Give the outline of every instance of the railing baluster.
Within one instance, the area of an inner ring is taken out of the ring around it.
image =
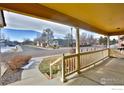
[[[73,73],[73,57],[72,59],[71,62],[72,60],[71,66],[71,70]]]
[[[74,71],[76,68],[76,64],[75,66],[76,62],[76,58],[75,56],[73,65],[74,67]]]
[[[74,70],[73,67],[73,59],[75,58],[72,58],[72,72]]]
[[[65,77],[77,71],[78,69],[77,65],[78,63],[78,56],[81,56],[79,57],[80,59],[79,58],[80,64],[80,68],[79,66],[80,70],[85,67],[95,63],[96,62],[106,57],[107,57],[108,53],[108,50],[103,49],[105,50],[100,50],[94,51],[95,50],[97,49],[93,48],[94,49],[90,48],[88,49],[94,50],[91,52],[86,52],[78,54],[80,55],[77,54],[65,56],[63,59],[64,61],[63,60],[63,65],[65,65],[64,68],[64,72],[65,70],[63,77],[64,80],[65,78]]]
[[[65,73],[67,73],[67,59],[65,59]]]
[[[72,58],[70,58],[69,61],[69,72],[72,72],[71,65],[72,67]]]
[[[67,59],[67,73],[69,73],[69,64],[68,63],[69,59]]]

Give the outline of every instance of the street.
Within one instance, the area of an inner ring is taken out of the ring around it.
[[[73,48],[69,47],[71,48],[67,47],[56,49],[43,48],[32,46],[23,46],[25,45],[19,46],[18,44],[18,51],[16,52],[8,52],[2,53],[0,57],[1,57],[0,60],[1,58],[1,62],[7,62],[13,57],[17,55],[31,55],[33,57],[41,57],[55,55],[59,54],[68,53],[71,51],[69,50]],[[103,47],[99,47],[93,46],[91,47],[81,47],[81,52],[92,51],[103,49]]]
[[[70,49],[69,48],[65,49],[52,49],[48,50],[50,49],[45,49],[33,47],[27,46],[21,46],[23,51],[21,52],[20,53],[20,54],[25,55],[32,55],[30,56],[35,57],[48,56],[57,54],[68,53]]]
[[[52,49],[48,50],[50,49],[45,49],[39,48],[28,46],[21,46],[21,50],[23,51],[13,52],[9,52],[1,53],[0,60],[1,58],[0,62],[7,62],[13,57],[17,55],[31,55],[33,57],[41,57],[54,55],[58,54],[67,53],[69,52],[70,48],[65,49],[67,48],[59,49]]]

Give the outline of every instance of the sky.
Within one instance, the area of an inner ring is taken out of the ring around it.
[[[1,33],[4,34],[5,37],[8,38],[9,38],[9,40],[13,41],[17,40],[15,41],[20,41],[21,42],[25,39],[29,39],[33,41],[36,37],[40,35],[41,33],[34,30],[27,30],[15,29],[3,28],[5,29],[1,29]],[[58,34],[54,33],[54,35],[55,37],[53,38],[64,38],[64,35],[60,34]]]
[[[36,37],[38,33],[32,30],[19,30],[13,29],[9,29],[5,28],[7,29],[2,29],[2,34],[4,34],[6,38],[9,38],[9,40],[13,41],[17,40],[15,41],[20,41],[21,42],[25,39],[35,40],[33,39],[36,38]],[[28,32],[27,33],[27,31],[28,31]]]
[[[4,11],[5,18],[6,24],[7,22],[7,26],[6,28],[22,29],[26,30],[26,29],[30,30],[34,30],[37,31],[42,32],[43,29],[47,28],[51,28],[55,33],[64,34],[68,32],[68,30],[69,32],[71,27],[65,25],[59,24],[52,22],[44,20],[31,17],[22,15],[21,14],[11,13],[13,12]]]
[[[36,38],[37,34],[35,33],[39,32],[42,33],[43,29],[50,28],[54,33],[54,37],[57,38],[64,38],[66,34],[71,32],[71,26],[69,26],[65,25],[52,22],[40,19],[34,18],[27,16],[23,15],[10,12],[6,11],[4,11],[5,20],[7,25],[7,26],[2,29],[2,33],[3,31],[6,35],[7,36],[11,39],[9,40],[15,41],[13,40],[23,41],[26,37],[26,39],[29,38],[32,40],[35,38]],[[94,35],[94,37],[98,38],[102,35],[95,34],[97,33],[89,32],[88,32],[84,30],[82,28],[80,32],[83,33],[81,32],[86,32],[86,33]],[[75,30],[73,27],[73,35],[75,39]]]

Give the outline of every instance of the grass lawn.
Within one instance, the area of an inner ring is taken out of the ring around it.
[[[39,67],[39,71],[40,69],[41,73],[45,74],[46,72],[49,76],[50,72],[50,68],[49,70],[50,66],[50,62],[51,63],[55,61],[62,56],[51,56],[53,57],[49,57],[42,59],[44,60],[40,63]],[[59,70],[58,71],[57,66],[54,66],[53,69],[53,74],[57,74],[57,73]]]
[[[39,66],[39,69],[41,73],[45,74],[50,75],[50,63],[56,62],[55,61],[59,58],[63,56],[61,55],[58,55],[49,57],[43,59]],[[52,67],[52,72],[54,78],[57,74],[59,70],[60,72],[61,68],[61,60],[59,64],[55,65]],[[70,53],[66,53],[63,55],[70,55]],[[58,67],[59,65],[59,69]]]

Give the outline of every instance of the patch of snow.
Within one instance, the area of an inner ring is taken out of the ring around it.
[[[8,52],[13,52],[13,49],[16,49],[16,47],[11,47],[7,46],[5,47],[1,47],[1,53]]]
[[[31,66],[34,65],[35,61],[34,60],[30,60],[28,64],[20,68],[25,70],[27,69],[30,69]]]
[[[6,46],[1,47],[1,53],[10,52],[21,52],[22,50],[21,46],[17,45],[18,46],[12,46],[14,47],[7,46],[5,47]],[[18,51],[15,51],[16,50]]]

